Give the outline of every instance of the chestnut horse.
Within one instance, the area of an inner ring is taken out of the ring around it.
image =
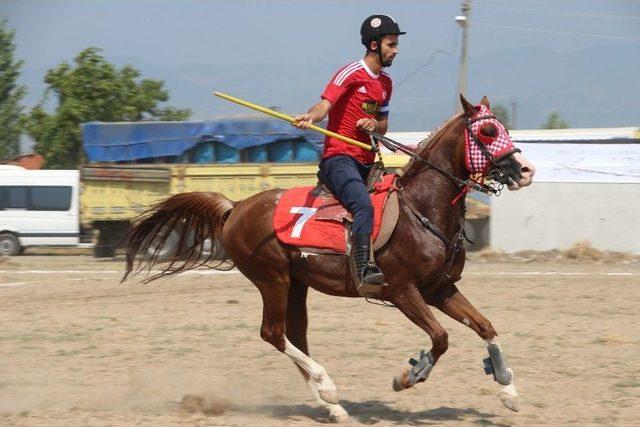
[[[474,330],[488,344],[489,358],[485,359],[486,368],[503,387],[500,396],[504,404],[512,410],[518,410],[518,396],[513,380],[513,371],[508,367],[491,322],[476,310],[454,284],[460,277],[465,261],[461,230],[465,213],[464,198],[471,173],[481,172],[514,190],[531,184],[534,169],[513,146],[504,127],[490,114],[488,100],[484,97],[479,106],[474,106],[461,97],[463,111],[447,122],[416,150],[417,158],[412,159],[397,182],[400,205],[399,219],[390,239],[375,255],[377,263],[384,273],[388,285],[383,288],[381,297],[394,305],[409,319],[428,334],[432,343],[430,351],[421,351],[418,360],[410,359],[411,366],[393,380],[394,389],[399,391],[426,380],[431,370],[448,348],[448,334],[431,312],[430,305]],[[346,256],[333,254],[302,255],[299,248],[282,244],[276,237],[272,224],[275,209],[284,189],[271,189],[234,203],[219,193],[194,192],[174,195],[150,209],[144,219],[130,232],[125,276],[162,262],[158,257],[140,258],[136,268],[134,259],[164,240],[173,229],[181,233],[174,256],[160,273],[146,280],[175,274],[203,265],[210,265],[213,255],[202,261],[205,241],[221,243],[227,259],[259,289],[263,300],[263,316],[260,334],[263,339],[291,358],[300,370],[318,402],[329,411],[332,419],[339,421],[349,416],[339,402],[337,388],[325,369],[310,357],[306,338],[307,322],[306,298],[309,286],[325,294],[347,297],[359,297],[350,273]],[[499,139],[503,144],[499,151],[495,143]],[[483,164],[481,170],[473,165],[479,162]]]

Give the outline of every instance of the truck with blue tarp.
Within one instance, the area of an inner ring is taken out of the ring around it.
[[[176,122],[130,122],[116,123],[90,122],[82,125],[83,147],[88,161],[80,170],[82,186],[81,199],[81,216],[84,229],[93,229],[97,233],[96,256],[113,256],[116,247],[129,228],[133,218],[141,212],[161,199],[180,192],[199,191],[214,191],[223,193],[235,201],[270,188],[315,184],[317,166],[322,148],[323,136],[311,131],[301,131],[282,121],[269,118],[248,117],[229,119]]]

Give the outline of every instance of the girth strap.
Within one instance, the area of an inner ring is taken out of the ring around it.
[[[412,213],[416,216],[423,226],[429,230],[435,235],[442,240],[448,249],[451,243],[449,239],[426,217],[421,214],[410,202],[403,197],[401,189],[398,193],[399,200],[403,202]]]
[[[445,264],[443,274],[440,279],[438,285],[444,281],[457,281],[460,277],[454,278],[451,276],[451,272],[455,264],[461,249],[463,247],[464,231],[464,217],[461,217],[460,222],[460,227],[451,240],[446,237],[429,219],[424,216],[406,199],[402,195],[402,191],[398,190],[398,199],[403,202],[414,216],[416,216],[422,225],[442,241],[445,245],[446,250],[445,257]]]

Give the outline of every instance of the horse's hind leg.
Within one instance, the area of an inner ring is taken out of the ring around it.
[[[299,368],[308,374],[317,387],[320,398],[329,404],[337,404],[339,399],[336,387],[324,368],[301,351],[293,344],[289,340],[286,335],[286,320],[288,296],[291,285],[289,277],[283,275],[281,271],[271,271],[262,270],[261,279],[254,277],[249,277],[260,291],[263,299],[263,316],[261,330],[261,337],[293,360]],[[267,277],[279,278],[275,280],[263,281]]]
[[[487,344],[490,358],[486,361],[489,372],[493,371],[495,380],[503,386],[500,395],[502,403],[508,408],[514,411],[519,411],[519,398],[514,382],[513,370],[508,366],[497,338],[497,334],[490,321],[481,314],[462,294],[455,285],[451,284],[440,288],[426,298],[427,303],[437,308],[447,315],[473,329]]]
[[[410,320],[425,331],[431,339],[432,343],[432,347],[429,352],[421,351],[419,360],[411,360],[412,367],[406,370],[401,374],[394,378],[393,385],[394,390],[401,391],[427,379],[433,367],[442,354],[444,354],[448,348],[448,334],[435,318],[430,309],[415,286],[407,286],[403,292],[395,295],[391,298],[391,302]]]
[[[298,349],[307,356],[309,356],[306,333],[308,321],[307,314],[306,302],[308,286],[294,280],[289,291],[286,318],[286,335],[292,345]],[[318,385],[307,372],[296,361],[296,365],[302,374],[316,399],[320,405],[329,411],[331,419],[336,422],[345,421],[349,416],[347,412],[341,405],[337,404],[327,403],[320,395]]]

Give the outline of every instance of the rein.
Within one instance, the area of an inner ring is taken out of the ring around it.
[[[374,132],[368,132],[372,139],[379,142],[391,151],[395,153],[398,150],[408,155],[415,160],[422,162],[443,175],[459,187],[464,187],[465,192],[471,189],[490,195],[492,194],[499,195],[501,188],[495,188],[489,185],[469,179],[465,180],[459,178],[447,171],[418,155],[412,148],[385,136]],[[475,142],[477,140],[474,133],[472,133]],[[490,156],[490,153],[486,153]]]

